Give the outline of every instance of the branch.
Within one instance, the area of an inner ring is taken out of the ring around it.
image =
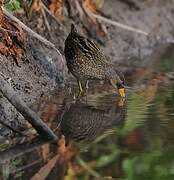
[[[92,16],[97,19],[101,20],[105,22],[113,25],[126,30],[134,32],[145,35],[146,36],[150,35],[148,33],[138,29],[134,28],[130,26],[125,25],[115,21],[111,20],[100,15],[99,15],[89,12],[90,16]]]
[[[82,7],[88,16],[90,16],[103,21],[106,23],[110,24],[123,29],[134,32],[145,35],[145,36],[149,36],[149,33],[143,31],[130,26],[126,25],[120,23],[109,19],[100,15],[95,14],[90,11],[85,5],[84,6],[82,2]]]
[[[39,134],[45,137],[50,138],[56,141],[57,137],[52,131],[39,117],[36,113],[29,108],[27,106],[16,94],[12,88],[8,84],[1,75],[0,78],[0,91],[8,100],[23,116],[36,130]]]

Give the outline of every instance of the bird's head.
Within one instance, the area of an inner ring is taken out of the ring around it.
[[[121,84],[117,84],[118,92],[122,98],[125,98],[126,94],[125,93],[125,88],[122,82]]]
[[[126,97],[125,90],[125,85],[124,87],[125,83],[125,79],[124,76],[121,72],[117,71],[115,76],[113,77],[115,78],[111,78],[110,81],[111,85],[116,89],[118,90],[118,92],[122,98],[125,98]]]

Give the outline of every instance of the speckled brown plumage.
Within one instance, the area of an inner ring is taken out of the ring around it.
[[[117,125],[122,124],[125,116],[125,111],[126,113],[124,106],[112,105],[111,106],[106,108],[107,109],[97,109],[96,107],[90,106],[85,103],[80,102],[76,102],[76,103],[71,104],[69,109],[66,109],[68,110],[64,112],[61,122],[60,127],[61,132],[65,135],[66,139],[66,144],[68,145],[71,140],[80,141],[90,141],[94,139],[98,136],[104,133],[108,129],[112,128],[112,127]],[[119,103],[118,100],[117,103]]]
[[[65,55],[67,63],[67,66],[70,72],[75,76],[79,83],[85,82],[88,80],[106,80],[110,82],[113,86],[114,88],[118,87],[119,88],[123,88],[124,78],[120,76],[108,62],[105,56],[98,46],[92,41],[78,34],[78,33],[74,25],[71,26],[71,31],[66,40],[65,41]]]

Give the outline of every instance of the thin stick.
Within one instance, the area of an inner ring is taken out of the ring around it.
[[[51,29],[47,19],[45,12],[45,11],[41,6],[41,10],[45,23],[45,24],[48,30],[50,37],[51,35],[50,33]]]
[[[96,18],[105,22],[113,25],[126,30],[134,32],[145,35],[146,36],[150,35],[148,33],[138,29],[134,28],[130,26],[125,25],[115,21],[109,19],[104,17],[90,12],[90,15],[94,17],[95,18]]]
[[[14,34],[19,34],[19,32],[11,31],[6,29],[2,27],[0,27],[1,30]]]
[[[0,78],[0,91],[9,101],[23,116],[36,130],[39,134],[45,137],[50,138],[54,140],[58,139],[57,138],[57,137],[53,132],[39,117],[36,113],[29,108],[27,106],[16,94],[14,91],[4,79],[1,75]]]
[[[3,10],[5,15],[7,16],[14,21],[21,25],[22,28],[26,31],[32,36],[36,38],[40,41],[46,45],[51,47],[55,50],[56,50],[59,55],[60,55],[61,59],[61,60],[64,66],[64,60],[62,55],[59,50],[55,47],[55,45],[40,35],[35,32],[27,26],[17,18],[10,13],[4,8],[2,7]]]
[[[126,30],[134,32],[145,35],[145,36],[149,36],[149,33],[143,31],[127,25],[122,24],[118,22],[111,20],[100,15],[95,14],[93,13],[85,7],[85,4],[84,6],[82,2],[82,4],[83,8],[88,15],[100,20],[104,21],[105,22],[113,25]]]
[[[76,6],[78,11],[79,11],[80,17],[81,19],[84,13],[82,8],[79,2],[80,1],[75,1]]]
[[[56,18],[51,12],[45,5],[41,0],[41,5],[46,12],[59,24],[60,24],[57,20]]]

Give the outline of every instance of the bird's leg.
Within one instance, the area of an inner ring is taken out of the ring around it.
[[[74,94],[73,98],[74,100],[78,99],[81,95],[83,91],[83,87],[82,83],[78,78],[77,81],[79,90],[77,95]]]
[[[79,91],[77,97],[78,99],[83,91],[82,85],[80,80],[77,80],[78,85],[79,89]]]
[[[0,71],[0,75],[4,77],[6,76],[1,72]]]
[[[88,90],[89,88],[88,83],[89,85],[89,80],[86,80],[85,83],[85,89],[86,97],[86,101],[87,103],[88,94]]]
[[[79,92],[82,93],[83,91],[82,85],[80,80],[77,80],[79,89]]]
[[[88,83],[89,85],[89,81],[87,80],[85,84],[86,89],[88,90],[89,88]]]

